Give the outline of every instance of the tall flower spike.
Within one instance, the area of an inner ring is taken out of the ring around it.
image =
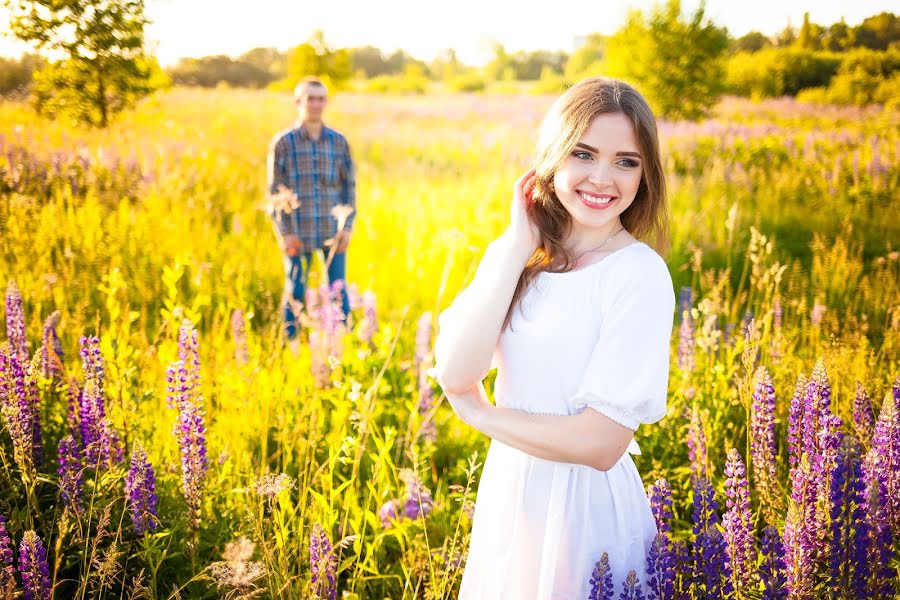
[[[589,600],[612,600],[614,593],[612,578],[608,557],[608,553],[604,551],[599,560],[595,565],[590,581],[591,588]]]
[[[10,352],[16,356],[19,361],[23,363],[28,360],[28,354],[25,323],[25,319],[21,296],[15,281],[10,281],[8,285],[5,300],[5,308],[7,332],[7,337],[9,342]]]
[[[125,480],[125,490],[136,535],[141,536],[149,530],[155,530],[157,526],[157,506],[158,498],[155,490],[156,482],[154,471],[145,451],[139,442],[135,442],[133,448],[131,457],[130,468]]]
[[[767,526],[764,530],[761,545],[761,552],[762,558],[759,571],[763,586],[763,600],[781,600],[787,598],[785,581],[784,547],[777,529],[773,526]]]
[[[18,569],[21,574],[25,600],[50,600],[52,591],[46,552],[43,542],[34,531],[26,531],[20,544]]]
[[[806,387],[808,383],[805,374],[800,374],[796,383],[795,391],[790,404],[787,436],[789,463],[790,470],[796,467],[799,463],[802,452],[802,444],[801,440],[804,417],[804,403]]]
[[[201,502],[208,466],[205,420],[205,414],[200,384],[200,370],[199,351],[196,331],[190,321],[185,318],[179,333],[179,360],[171,363],[167,370],[167,392],[169,406],[178,409],[174,433],[179,442],[182,470],[182,491],[188,507],[192,532],[196,532],[199,528],[201,520]]]
[[[772,522],[783,507],[783,495],[777,475],[777,452],[774,420],[776,401],[774,386],[765,367],[759,367],[754,375],[755,382],[751,408],[750,425],[750,453],[756,486],[760,493],[764,510],[768,521]]]
[[[79,514],[83,507],[83,481],[81,456],[76,442],[73,437],[69,435],[61,439],[58,446],[58,466],[57,470],[62,499],[66,507]]]
[[[641,591],[638,578],[635,571],[630,570],[623,585],[623,591],[620,596],[620,600],[644,600],[644,597]]]
[[[870,440],[874,427],[874,415],[868,395],[862,383],[857,380],[856,393],[853,406],[852,421],[855,432],[860,440]]]
[[[728,449],[725,472],[726,478],[726,502],[727,510],[723,518],[729,565],[732,576],[732,586],[738,597],[746,597],[751,589],[755,587],[755,561],[756,553],[754,547],[753,526],[749,492],[743,461],[735,448]]]
[[[362,296],[363,318],[359,326],[359,336],[362,342],[366,344],[372,343],[374,336],[378,329],[377,308],[377,302],[375,293],[367,289]]]
[[[315,598],[321,600],[335,600],[337,595],[336,584],[336,560],[330,540],[324,529],[319,523],[315,523],[311,529],[310,540],[311,588]]]
[[[869,571],[866,557],[868,550],[868,530],[863,505],[865,489],[856,448],[845,442],[841,448],[831,479],[830,493],[829,570],[828,587],[833,597],[851,597],[858,598],[866,596],[866,582],[869,576]]]
[[[31,366],[21,362],[12,349],[5,345],[0,348],[0,412],[13,443],[13,457],[22,472],[33,478],[36,463],[41,454],[40,439],[40,424],[38,420],[37,403],[38,395],[34,379],[25,369]]]
[[[407,498],[403,507],[403,515],[411,519],[425,518],[431,513],[433,505],[433,499],[430,491],[420,479],[414,470],[408,469],[402,469],[400,473],[400,478],[406,483]]]
[[[690,411],[687,435],[688,456],[692,475],[699,476],[709,479],[713,477],[707,449],[706,428],[707,412],[699,410],[695,403]]]
[[[117,434],[105,411],[105,369],[97,337],[82,337],[80,341],[81,347],[80,353],[85,379],[84,387],[81,391],[79,413],[82,445],[87,466],[95,467],[112,462],[120,462],[123,453]]]
[[[41,358],[41,370],[44,377],[50,378],[63,371],[63,361],[64,357],[62,345],[59,339],[56,329],[61,315],[60,311],[54,311],[45,321],[43,326]]]
[[[658,532],[653,541],[647,559],[648,583],[652,593],[651,598],[665,599],[670,598],[674,595],[676,559],[672,542],[670,538],[672,513],[671,509],[672,503],[671,490],[668,483],[665,479],[660,479],[650,486],[650,502]]]
[[[6,526],[6,518],[0,513],[0,596],[4,597],[14,597],[13,592],[16,584],[14,576],[15,574],[13,545]]]
[[[798,465],[791,471],[792,495],[788,508],[783,539],[785,551],[786,585],[789,592],[792,596],[800,598],[812,597],[815,553],[815,532],[818,528],[815,522],[816,514],[815,505],[816,499],[815,482],[813,477],[808,457],[804,452]]]

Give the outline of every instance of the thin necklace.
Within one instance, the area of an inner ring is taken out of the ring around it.
[[[602,249],[608,242],[620,232],[624,229],[623,225],[621,228],[611,235],[598,246],[594,248],[585,251],[580,254],[574,259],[575,264],[581,257],[590,252]]]

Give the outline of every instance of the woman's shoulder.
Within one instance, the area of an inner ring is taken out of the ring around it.
[[[612,283],[606,288],[613,293],[626,292],[632,290],[645,290],[649,292],[665,293],[670,292],[674,298],[674,288],[670,272],[665,260],[656,250],[644,242],[636,241],[630,245],[618,251],[621,255],[611,266],[609,276]]]

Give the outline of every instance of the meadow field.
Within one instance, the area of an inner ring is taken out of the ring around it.
[[[0,102],[0,284],[6,292],[6,333],[0,357],[0,598],[35,589],[36,597],[75,598],[455,598],[464,563],[477,480],[489,441],[460,422],[427,376],[437,315],[470,278],[486,245],[507,227],[513,181],[530,166],[536,126],[554,97],[510,94],[334,95],[325,122],[347,135],[357,166],[357,214],[347,265],[352,308],[346,329],[334,317],[334,295],[314,269],[300,357],[288,350],[281,331],[282,260],[266,207],[265,172],[268,142],[295,117],[290,95],[264,91],[175,89],[148,98],[105,130],[86,130],[38,117],[24,103]],[[680,301],[672,342],[668,417],[636,433],[643,454],[634,458],[652,499],[660,530],[647,574],[659,598],[894,597],[900,561],[900,111],[804,105],[788,98],[756,102],[728,97],[705,122],[659,122],[670,198],[672,251],[667,259]]]

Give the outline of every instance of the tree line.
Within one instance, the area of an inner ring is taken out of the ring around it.
[[[112,115],[153,90],[170,84],[209,87],[224,86],[289,90],[299,78],[315,73],[336,88],[348,87],[375,92],[425,92],[436,84],[453,91],[475,91],[523,82],[534,92],[557,92],[585,76],[603,73],[636,83],[663,117],[696,119],[704,116],[724,92],[753,97],[798,95],[809,101],[861,104],[875,102],[895,105],[900,95],[900,18],[887,11],[849,27],[843,20],[829,25],[812,24],[807,13],[800,27],[788,26],[771,37],[755,31],[736,38],[707,19],[702,5],[690,14],[683,14],[679,0],[671,0],[648,11],[631,10],[623,26],[612,35],[587,34],[572,53],[543,50],[510,52],[497,43],[487,64],[478,67],[464,64],[450,48],[426,63],[402,50],[386,53],[375,47],[333,48],[321,32],[285,52],[274,48],[255,48],[235,58],[224,55],[182,59],[164,71],[143,48],[144,0],[67,0],[1,0],[11,12],[11,30],[18,38],[32,43],[37,52],[17,59],[0,59],[0,95],[28,93],[39,112],[64,114],[80,122],[104,126]],[[52,62],[41,57],[47,50],[66,57]]]

